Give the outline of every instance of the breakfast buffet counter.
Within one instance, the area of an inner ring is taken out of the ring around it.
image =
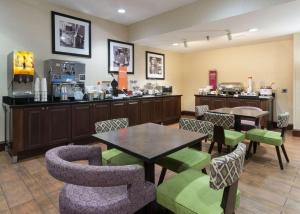
[[[71,143],[82,144],[93,142],[96,140],[90,136],[95,133],[95,123],[99,121],[125,117],[129,119],[129,126],[150,122],[166,124],[176,122],[179,120],[181,113],[181,95],[166,95],[164,96],[153,96],[135,97],[124,99],[112,99],[108,100],[56,102],[36,103],[30,101],[24,102],[11,102],[8,97],[3,97],[3,106],[5,113],[5,140],[8,146],[8,151],[13,157],[15,162],[19,156],[19,158],[30,156],[58,145],[62,145]]]
[[[225,107],[229,107],[231,108],[241,106],[251,106],[260,108],[265,111],[269,111],[269,114],[263,117],[261,122],[262,126],[270,128],[273,127],[273,107],[274,97],[270,97],[248,96],[239,96],[237,97],[233,96],[211,95],[195,95],[195,105],[208,105],[210,109],[216,109]]]

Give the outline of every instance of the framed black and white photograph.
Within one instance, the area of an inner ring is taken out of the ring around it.
[[[60,54],[85,57],[91,58],[91,21],[83,19],[63,14],[52,11],[51,13],[52,19],[52,53],[56,54]]]
[[[117,73],[119,70],[119,66],[123,66],[127,67],[127,73],[130,74],[134,74],[134,44],[130,43],[123,42],[109,39],[108,42],[108,72],[111,73]]]
[[[165,78],[165,55],[163,54],[146,51],[146,79],[151,79],[164,80]]]

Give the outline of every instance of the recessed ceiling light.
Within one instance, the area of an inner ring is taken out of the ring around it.
[[[176,43],[171,44],[174,46],[178,46],[180,44]]]
[[[122,8],[120,8],[119,10],[118,8],[118,13],[122,14],[126,13],[126,10]]]
[[[259,30],[256,28],[253,28],[249,29],[249,32],[257,32]]]

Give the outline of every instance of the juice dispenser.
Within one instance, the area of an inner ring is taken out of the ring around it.
[[[34,59],[34,55],[32,52],[26,51],[13,51],[13,52],[9,54],[7,59],[8,69],[7,68],[8,73],[7,77],[8,92],[8,96],[16,98],[25,98],[32,97],[34,96],[33,87],[33,83],[35,72]]]

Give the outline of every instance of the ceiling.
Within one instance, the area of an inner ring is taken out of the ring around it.
[[[49,2],[66,7],[67,8],[82,12],[91,15],[101,18],[116,22],[122,24],[129,25],[160,14],[191,3],[198,0],[87,0],[48,0]],[[120,14],[116,11],[120,8],[126,9],[126,14]]]
[[[137,39],[130,39],[130,41],[141,45],[179,52],[189,52],[197,50],[213,49],[259,42],[274,39],[289,38],[293,33],[300,32],[300,0],[228,0],[220,2],[219,0],[116,0],[47,0],[50,2],[75,10],[122,24],[128,25],[130,30],[137,26],[137,35],[143,35]],[[225,30],[229,30],[232,34],[232,40],[228,41]],[[118,8],[123,8],[127,11],[124,15],[117,12]],[[258,32],[247,32],[252,28],[258,28]],[[187,40],[188,48],[184,47],[183,40]],[[178,46],[173,46],[172,43],[178,43]],[[210,37],[209,41],[206,40],[206,36]],[[180,16],[182,19],[175,19]],[[247,7],[250,8],[247,12]]]
[[[298,0],[274,6],[248,13],[212,22],[207,22],[196,26],[158,35],[156,35],[136,41],[135,42],[142,45],[153,47],[180,52],[190,52],[196,50],[201,50],[219,48],[252,43],[274,39],[289,38],[293,33],[300,32],[300,1]],[[232,41],[227,40],[226,32],[221,30],[226,30],[229,28],[232,33]],[[252,28],[258,28],[258,32],[249,32],[247,31]],[[182,41],[187,40],[188,47],[186,49]],[[210,35],[210,41],[206,40],[206,35]],[[179,43],[179,46],[173,46],[172,43]],[[219,30],[221,31],[210,31],[212,30]]]

